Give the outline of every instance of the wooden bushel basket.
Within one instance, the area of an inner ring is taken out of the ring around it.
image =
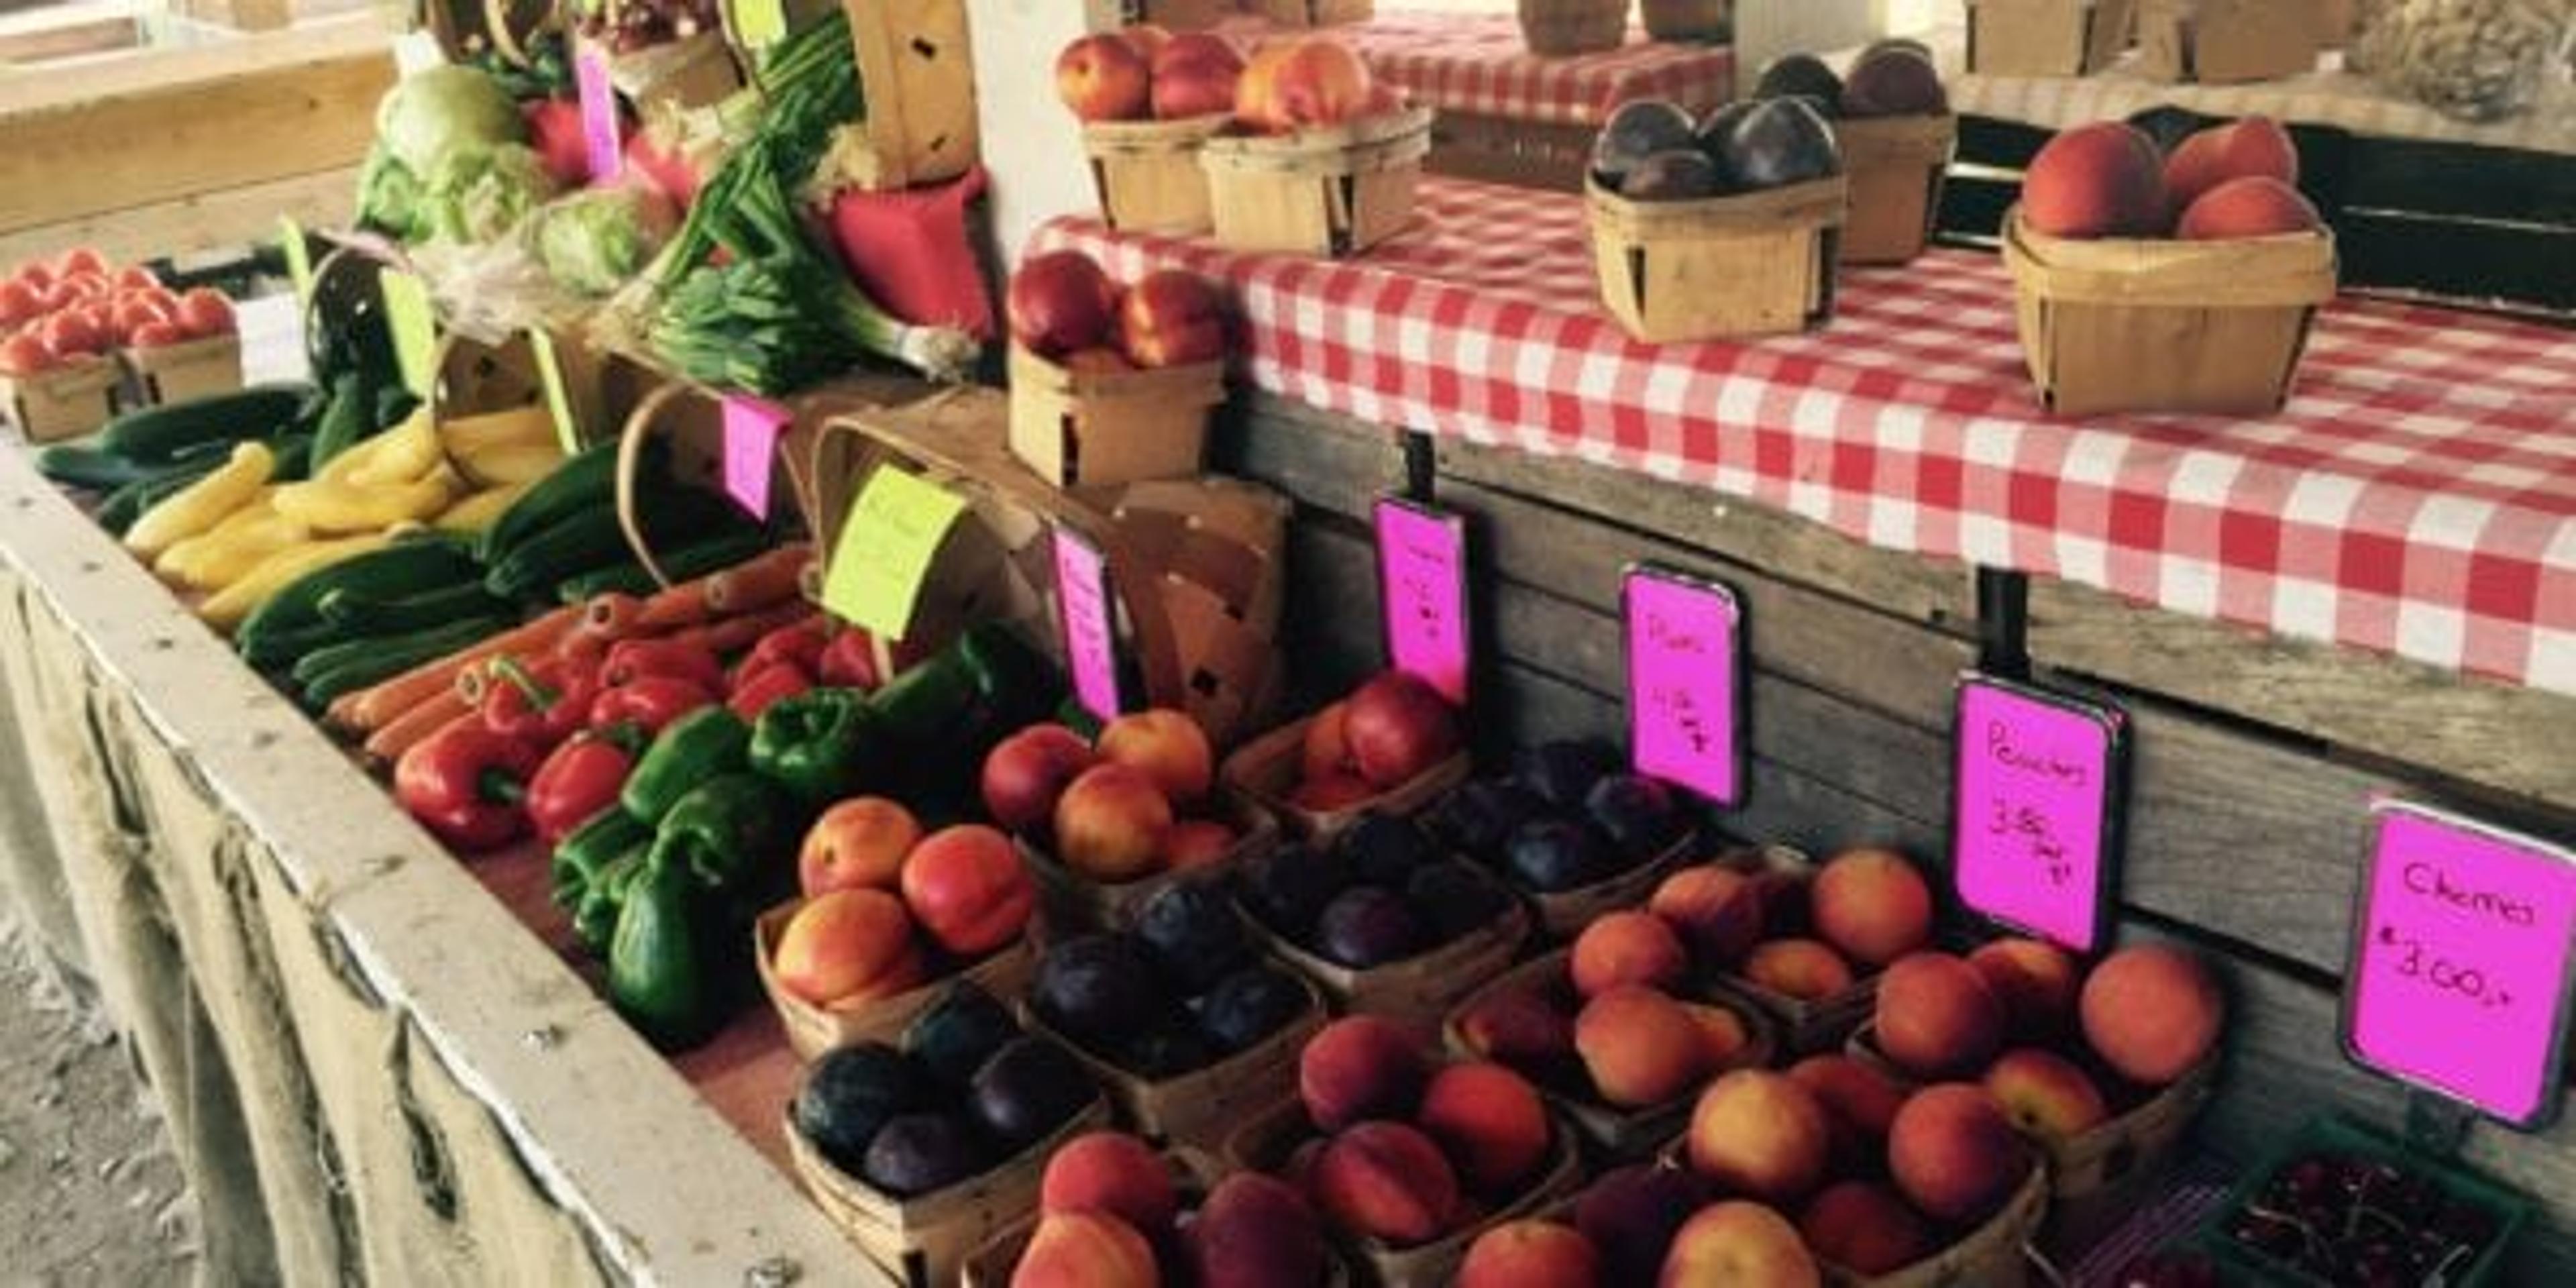
[[[1279,136],[1216,136],[1205,143],[1199,157],[1209,179],[1212,224],[1215,241],[1231,249],[1342,257],[1357,254],[1399,232],[1412,217],[1418,180],[1429,151],[1433,114],[1430,108],[1413,108],[1335,127]]]
[[[1629,0],[1518,0],[1518,19],[1529,52],[1544,57],[1565,57],[1601,52],[1617,48],[1625,40]]]
[[[1739,196],[1664,202],[1631,201],[1591,182],[1586,188],[1598,279],[1605,306],[1638,341],[1658,343],[1794,332],[1824,323],[1832,313],[1837,231],[1847,216],[1847,178],[1837,177]]]
[[[1207,232],[1212,225],[1208,175],[1199,162],[1201,146],[1232,122],[1226,113],[1177,120],[1096,122],[1083,125],[1083,138],[1103,218],[1113,229],[1185,235]]]
[[[1277,847],[1280,828],[1268,812],[1249,802],[1218,797],[1221,819],[1236,830],[1237,840],[1222,858],[1184,870],[1165,870],[1127,882],[1102,883],[1072,871],[1044,849],[1022,837],[1013,841],[1037,889],[1037,900],[1049,944],[1083,932],[1133,930],[1146,905],[1172,886],[1195,881],[1224,881],[1244,862],[1266,854]]]
[[[151,348],[125,348],[117,352],[143,404],[165,406],[242,388],[241,345],[239,335],[228,333]]]
[[[2283,0],[2138,0],[2138,37],[2141,72],[2156,80],[2219,84],[2280,79],[2316,70],[2321,26],[2314,0],[2294,4]]]
[[[1901,264],[1918,256],[1928,244],[1957,135],[1956,115],[1939,115],[1847,119],[1834,123],[1849,181],[1849,212],[1839,240],[1841,263],[1858,265]]]
[[[841,0],[849,18],[866,104],[862,128],[874,163],[863,185],[875,190],[890,190],[946,181],[963,175],[978,162],[980,141],[966,0]]]
[[[44,443],[88,434],[104,425],[113,416],[115,400],[125,381],[122,367],[112,357],[94,356],[63,366],[25,376],[0,376],[0,403],[27,442]]]
[[[1966,64],[1972,74],[2031,77],[2068,77],[2089,75],[2106,67],[2127,48],[2133,28],[2136,0],[1971,0]]]
[[[1313,717],[1303,718],[1254,738],[1225,759],[1218,774],[1221,786],[1278,816],[1291,836],[1310,839],[1328,838],[1344,829],[1366,812],[1410,817],[1466,781],[1472,770],[1471,754],[1462,749],[1415,778],[1350,805],[1328,810],[1315,810],[1298,805],[1289,798],[1300,772],[1304,738]]]
[[[1156,369],[1099,372],[1077,371],[1047,360],[1014,341],[1009,348],[1010,452],[1041,478],[1058,487],[1100,487],[1154,479],[1188,478],[1201,473],[1210,412],[1226,398],[1224,362],[1216,361]]]
[[[1249,1115],[1297,1093],[1300,1056],[1307,1041],[1322,1028],[1328,1017],[1325,1001],[1312,982],[1300,978],[1311,1003],[1306,1011],[1254,1046],[1224,1057],[1202,1068],[1156,1081],[1134,1074],[1051,1029],[1027,1007],[1021,1007],[1025,1027],[1061,1042],[1089,1070],[1109,1095],[1119,1121],[1138,1135],[1167,1146],[1218,1149]]]
[[[2016,208],[2004,218],[2004,257],[2015,281],[2019,333],[2032,377],[2049,409],[2069,417],[2125,411],[2263,415],[2281,408],[2289,393],[2316,308],[2335,294],[2337,268],[2334,236],[2325,231],[2229,241],[2081,240],[2048,237],[2028,229]]]
[[[1320,987],[1340,1014],[1363,1013],[1378,1015],[1434,1041],[1448,1013],[1459,1000],[1509,966],[1528,937],[1531,921],[1525,905],[1511,898],[1505,914],[1435,948],[1406,959],[1369,968],[1354,968],[1329,960],[1279,934],[1248,909],[1241,910],[1249,933],[1261,950]]]
[[[1109,1115],[1105,1099],[1095,1096],[1092,1104],[1053,1133],[978,1176],[931,1193],[904,1198],[889,1195],[836,1167],[808,1142],[791,1121],[782,1125],[797,1172],[819,1207],[873,1261],[909,1288],[930,1288],[958,1283],[966,1259],[999,1231],[1031,1216],[1037,1207],[1044,1165],[1057,1147],[1079,1135],[1107,1126]]]
[[[784,988],[774,974],[773,961],[778,942],[802,901],[790,901],[761,914],[754,926],[754,958],[761,983],[797,1056],[808,1063],[834,1047],[867,1040],[895,1042],[912,1021],[943,996],[954,983],[971,983],[1006,1004],[1024,993],[1034,977],[1036,954],[1025,934],[1008,945],[908,991],[848,1010],[831,1009],[807,1001]]]

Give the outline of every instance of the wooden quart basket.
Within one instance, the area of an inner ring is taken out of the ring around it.
[[[1222,819],[1237,832],[1237,840],[1224,856],[1212,862],[1180,871],[1167,870],[1122,883],[1102,883],[1072,871],[1046,850],[1024,838],[1014,838],[1023,865],[1033,879],[1048,942],[1087,932],[1131,930],[1154,898],[1176,885],[1197,881],[1225,881],[1242,863],[1276,849],[1281,829],[1269,812],[1250,802],[1220,795],[1217,801]]]
[[[1353,256],[1399,232],[1413,216],[1418,180],[1430,149],[1432,110],[1413,108],[1339,126],[1279,136],[1217,136],[1204,143],[1199,159],[1208,176],[1214,239],[1235,250],[1299,253],[1323,257]]]
[[[1840,262],[1856,265],[1900,264],[1916,258],[1928,244],[1958,132],[1955,114],[1847,119],[1834,124],[1849,181],[1849,212],[1839,240]]]
[[[754,924],[754,953],[759,978],[794,1050],[802,1060],[810,1062],[834,1047],[860,1041],[896,1042],[907,1027],[958,982],[972,983],[1007,1004],[1025,992],[1034,977],[1036,954],[1025,934],[1009,945],[906,992],[843,1011],[812,1004],[782,987],[774,972],[773,959],[780,937],[802,901],[791,901],[765,912]]]
[[[2190,81],[2219,84],[2279,79],[2315,71],[2320,45],[2320,22],[2317,3],[2287,3],[2282,0],[2138,0],[2139,69],[2150,78],[2171,82]]]
[[[1532,1082],[1563,1120],[1574,1127],[1597,1165],[1647,1161],[1684,1130],[1704,1083],[1694,1084],[1687,1094],[1660,1105],[1628,1109],[1533,1078]],[[1543,994],[1557,1004],[1570,1007],[1576,1002],[1569,974],[1571,949],[1558,949],[1513,967],[1463,998],[1451,1011],[1443,1027],[1443,1045],[1458,1059],[1480,1059],[1460,1027],[1460,1019],[1483,999],[1516,991]],[[1710,1077],[1739,1068],[1769,1068],[1779,1050],[1774,1022],[1752,1003],[1731,997],[1684,998],[1685,1002],[1722,1008],[1734,1014],[1746,1029],[1746,1042],[1721,1070],[1712,1071]]]
[[[1038,1224],[1034,1216],[1005,1228],[970,1256],[963,1269],[961,1288],[1007,1288]],[[1229,1171],[1218,1158],[1197,1148],[1167,1147],[1162,1156],[1170,1172],[1175,1195],[1183,1212],[1195,1211]],[[1327,1248],[1324,1277],[1315,1288],[1344,1288],[1352,1282],[1352,1272],[1344,1257]]]
[[[2131,38],[2138,0],[1971,0],[1966,61],[1971,74],[2032,77],[2065,77],[2089,75],[2106,67],[2124,51]]]
[[[1832,314],[1837,235],[1848,214],[1849,186],[1845,177],[1837,177],[1739,196],[1664,202],[1631,201],[1592,182],[1586,186],[1597,273],[1604,305],[1639,341],[1661,343],[1800,331],[1824,323]]]
[[[1277,816],[1291,837],[1325,839],[1344,829],[1366,812],[1405,816],[1416,814],[1467,780],[1472,770],[1471,755],[1464,748],[1411,780],[1350,805],[1328,810],[1309,809],[1289,799],[1300,771],[1304,739],[1313,718],[1307,716],[1248,741],[1225,760],[1218,775],[1222,787]]]
[[[1260,1042],[1198,1070],[1159,1080],[1148,1080],[1101,1057],[1054,1030],[1026,1006],[1020,1007],[1025,1026],[1060,1041],[1089,1070],[1108,1094],[1119,1122],[1139,1135],[1165,1145],[1219,1149],[1248,1115],[1296,1094],[1300,1056],[1306,1043],[1328,1019],[1325,1001],[1312,982],[1301,979],[1310,1000],[1305,1012]]]
[[[2281,408],[2290,391],[2316,308],[2335,294],[2337,275],[2336,246],[2330,231],[2211,242],[2118,239],[2080,240],[2049,237],[2030,230],[2015,207],[2004,219],[2004,256],[2015,282],[2019,333],[2029,369],[2045,404],[2063,416],[2131,411],[2265,414]]]
[[[1010,420],[1010,452],[1041,478],[1058,487],[1099,487],[1156,479],[1188,478],[1201,473],[1210,413],[1225,400],[1225,369],[1222,360],[1157,369],[1093,372],[1070,369],[1012,342],[1009,352]]]
[[[1253,940],[1267,953],[1319,987],[1339,1014],[1364,1013],[1378,1015],[1434,1041],[1450,1010],[1459,1000],[1509,966],[1530,934],[1530,920],[1525,905],[1510,899],[1503,915],[1438,947],[1404,960],[1368,968],[1353,968],[1328,959],[1280,935],[1247,908],[1242,911]]]
[[[2036,1165],[1999,1211],[1969,1233],[1924,1259],[1885,1274],[1864,1276],[1826,1264],[1824,1281],[1835,1288],[2025,1288],[2032,1280],[2028,1248],[2048,1217],[2049,1180],[2045,1164]]]
[[[1708,983],[1711,995],[1737,997],[1752,1003],[1775,1020],[1785,1056],[1795,1058],[1842,1049],[1852,1033],[1869,1020],[1874,1009],[1879,976],[1873,974],[1857,979],[1851,987],[1826,999],[1804,999],[1781,994],[1737,974],[1723,974]],[[1740,848],[1719,857],[1712,862],[1754,875],[1770,873],[1810,877],[1817,866],[1805,853],[1785,845]]]
[[[1212,225],[1209,179],[1199,160],[1202,146],[1230,124],[1232,117],[1222,113],[1176,120],[1091,122],[1081,129],[1103,218],[1113,229],[1187,235],[1207,232]]]
[[[117,360],[98,355],[44,372],[21,376],[0,376],[0,404],[5,406],[10,420],[29,443],[43,443],[81,436],[100,428],[114,415],[116,397],[124,383],[124,373]]]
[[[176,404],[243,387],[240,336],[227,333],[160,347],[122,349],[117,353],[141,402],[150,405]]]
[[[1549,941],[1568,942],[1603,913],[1644,905],[1665,878],[1690,863],[1702,844],[1696,832],[1682,837],[1657,854],[1619,874],[1579,888],[1558,892],[1522,891],[1536,915],[1540,931]]]
[[[1625,40],[1630,0],[1518,0],[1518,19],[1529,52],[1544,57],[1565,57],[1601,52],[1617,48]]]

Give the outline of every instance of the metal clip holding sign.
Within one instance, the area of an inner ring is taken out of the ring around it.
[[[1953,882],[1963,905],[1995,922],[2087,954],[2108,944],[2116,904],[2129,774],[2129,721],[2114,704],[1973,671],[1961,675],[1954,700],[1951,820]]]
[[[1631,761],[1637,773],[1682,786],[1725,808],[1741,804],[1748,783],[1742,601],[1726,584],[1653,564],[1632,564],[1623,571],[1621,590],[1623,649],[1627,674],[1627,717]]]
[[[1471,662],[1466,522],[1459,514],[1401,496],[1386,495],[1374,502],[1373,516],[1384,644],[1389,665],[1422,678],[1460,709],[1468,706]]]
[[[2553,1121],[2564,1099],[2562,1078],[2572,1010],[2576,1012],[2576,852],[2422,804],[2384,798],[2373,803],[2373,834],[2357,888],[2340,1028],[2347,1058],[2428,1094],[2457,1102],[2519,1130],[2538,1130]],[[2458,1135],[2462,1122],[2419,1103],[2410,1111],[2418,1133]]]

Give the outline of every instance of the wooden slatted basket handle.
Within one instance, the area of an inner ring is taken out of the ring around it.
[[[701,392],[685,382],[673,380],[658,385],[641,398],[621,429],[615,478],[615,502],[620,526],[640,564],[658,585],[666,588],[674,583],[656,559],[645,532],[638,504],[638,478],[647,444],[659,428],[664,410],[683,398],[697,396]]]

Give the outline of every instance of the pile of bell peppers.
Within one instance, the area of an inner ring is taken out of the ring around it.
[[[632,1025],[664,1050],[692,1047],[715,1034],[747,989],[751,923],[762,910],[794,892],[796,845],[813,818],[832,803],[855,795],[970,790],[974,767],[998,738],[1047,714],[1061,697],[1053,668],[1002,626],[986,625],[970,629],[948,648],[875,689],[813,682],[830,673],[828,641],[782,641],[755,667],[746,656],[727,704],[708,703],[661,728],[621,780],[614,800],[561,838],[551,857],[552,894],[587,949],[605,955],[610,1000]]]

